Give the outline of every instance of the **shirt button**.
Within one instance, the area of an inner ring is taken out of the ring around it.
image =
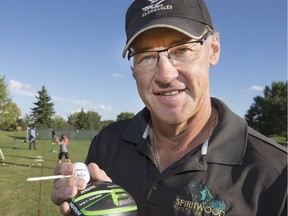
[[[153,185],[152,189],[154,190],[158,190],[158,188],[159,188],[157,183]]]

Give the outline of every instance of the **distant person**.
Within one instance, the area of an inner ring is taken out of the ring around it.
[[[54,129],[49,130],[51,131],[51,141],[53,145],[55,143],[56,133],[54,130]]]
[[[30,151],[32,149],[36,149],[36,139],[37,135],[36,131],[36,127],[32,127],[31,129],[30,127],[29,136],[29,147]]]
[[[58,143],[60,147],[60,151],[58,157],[58,163],[60,164],[62,161],[63,155],[65,158],[65,162],[71,162],[70,160],[69,153],[67,147],[67,145],[64,140],[65,140],[65,136],[63,135],[62,134],[59,141],[59,139],[57,136],[56,139],[55,139],[57,143]]]

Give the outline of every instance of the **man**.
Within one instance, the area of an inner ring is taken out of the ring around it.
[[[232,112],[223,102],[210,96],[209,77],[209,67],[217,64],[220,54],[220,41],[217,33],[214,29],[208,10],[202,0],[171,0],[159,1],[135,0],[129,8],[126,15],[126,26],[127,42],[122,55],[128,55],[139,94],[146,107],[131,120],[114,123],[105,128],[93,139],[86,159],[93,181],[112,181],[127,190],[137,202],[139,216],[198,215],[262,216],[269,215],[286,215],[287,179],[286,151],[279,145],[248,127],[245,121]],[[52,201],[60,206],[61,213],[68,216],[70,211],[68,204],[64,201],[74,196],[78,190],[87,187],[82,178],[58,179],[54,184],[55,190],[51,196]],[[73,166],[67,162],[56,168],[55,173],[67,175],[75,172]]]
[[[29,147],[30,151],[32,149],[36,149],[36,135],[37,137],[36,131],[36,127],[32,126],[34,127],[30,128],[29,135]]]

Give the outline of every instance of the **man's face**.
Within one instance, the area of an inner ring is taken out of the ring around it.
[[[209,76],[209,66],[217,63],[220,50],[219,40],[209,39],[200,47],[200,54],[198,58],[186,64],[178,65],[174,65],[168,58],[167,52],[161,52],[158,62],[155,69],[143,72],[139,70],[132,72],[136,81],[139,94],[144,103],[150,111],[153,118],[166,124],[173,125],[187,123],[195,114],[199,114],[204,106],[210,103]],[[147,31],[138,36],[134,41],[131,47],[132,53],[137,53],[145,51],[161,50],[179,43],[186,42],[193,40],[187,36],[175,30],[162,28],[155,28]]]

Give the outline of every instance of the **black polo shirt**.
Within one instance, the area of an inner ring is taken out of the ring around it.
[[[93,139],[87,156],[86,163],[95,162],[102,168],[113,181],[128,191],[134,198],[138,206],[138,216],[164,216],[175,215],[180,216],[184,215],[249,216],[270,216],[287,215],[287,152],[283,147],[260,134],[248,126],[244,120],[229,110],[227,106],[218,99],[212,98],[212,104],[219,112],[219,122],[210,138],[206,151],[203,144],[190,152],[161,173],[158,172],[149,139],[148,133],[150,118],[149,112],[146,108],[137,114],[133,119],[114,123],[105,128]]]

